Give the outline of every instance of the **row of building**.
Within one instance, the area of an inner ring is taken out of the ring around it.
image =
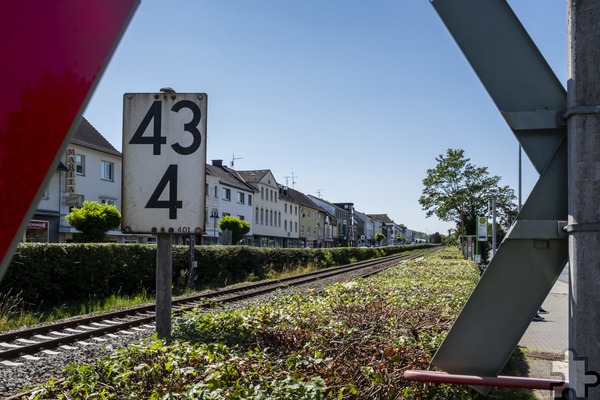
[[[292,188],[279,184],[270,170],[239,171],[225,166],[221,160],[214,160],[206,168],[206,188],[205,231],[196,241],[205,244],[225,243],[226,237],[218,227],[220,218],[230,215],[249,222],[251,229],[242,241],[242,244],[265,247],[318,247],[394,245],[413,241],[412,231],[390,219],[386,214],[368,214],[358,211],[351,202],[333,203],[312,195],[306,195]],[[121,210],[121,154],[83,117],[62,159],[43,194],[23,239],[28,242],[76,242],[78,231],[69,225],[65,218],[72,208],[81,206],[84,200],[112,204]],[[109,240],[122,243],[154,243],[156,239],[151,235],[138,235],[125,234],[119,231],[109,231]],[[376,243],[375,238],[379,232],[386,236],[380,243]]]

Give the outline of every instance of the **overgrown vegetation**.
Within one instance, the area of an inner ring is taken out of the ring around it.
[[[445,249],[442,253],[423,259],[410,261],[377,276],[331,286],[321,293],[309,292],[280,296],[274,300],[245,308],[213,313],[190,312],[175,328],[173,340],[167,343],[154,339],[115,353],[91,365],[70,367],[65,373],[66,380],[62,383],[50,382],[33,398],[146,399],[415,399],[470,399],[479,397],[467,387],[417,383],[404,380],[402,374],[407,369],[428,369],[430,360],[452,322],[478,280],[478,271],[474,264],[463,260],[458,251]],[[494,390],[488,399],[535,399],[528,391]]]
[[[87,303],[92,299],[105,299],[115,295],[136,296],[142,293],[153,294],[155,289],[156,246],[131,244],[54,244],[28,243],[19,245],[8,270],[0,285],[0,293],[20,293],[23,307],[28,310],[38,311],[63,306],[72,302]],[[195,246],[195,259],[199,262],[196,285],[198,289],[222,287],[236,283],[273,277],[282,272],[293,270],[299,267],[319,269],[348,263],[353,260],[360,261],[406,251],[429,247],[424,244],[375,248],[288,249],[241,246]],[[189,246],[173,246],[173,279],[175,292],[183,291],[187,284],[187,276],[189,269]]]

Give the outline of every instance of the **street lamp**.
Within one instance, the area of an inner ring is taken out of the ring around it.
[[[213,235],[215,239],[215,245],[217,242],[216,223],[218,216],[218,210],[216,207],[212,209],[210,218],[213,218]]]

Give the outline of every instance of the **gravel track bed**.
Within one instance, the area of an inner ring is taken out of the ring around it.
[[[74,349],[62,349],[56,350],[59,354],[46,354],[40,353],[35,355],[39,360],[27,360],[21,357],[12,361],[22,365],[10,366],[0,364],[0,398],[10,397],[19,393],[25,386],[33,387],[51,379],[56,380],[62,378],[62,370],[71,363],[84,364],[91,364],[97,359],[108,355],[112,352],[125,347],[130,344],[152,336],[154,330],[150,328],[143,332],[139,332],[131,330],[132,334],[117,333],[116,337],[102,337],[107,340],[103,342],[87,340],[88,345],[74,344],[68,345]],[[280,295],[311,290],[311,292],[318,291],[330,284],[349,280],[359,276],[359,272],[353,271],[339,276],[327,278],[321,280],[259,296],[238,302],[229,304],[225,307],[241,307],[255,303],[262,302]]]

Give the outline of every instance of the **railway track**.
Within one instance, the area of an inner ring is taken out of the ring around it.
[[[25,356],[34,354],[40,351],[51,351],[55,348],[77,342],[101,337],[105,335],[142,326],[146,330],[153,324],[155,316],[155,304],[150,304],[97,315],[79,317],[65,321],[8,333],[0,334],[0,363],[7,365],[6,361]],[[419,257],[414,255],[394,256],[335,267],[283,279],[263,281],[247,285],[204,292],[172,301],[174,316],[186,310],[198,307],[207,307],[216,303],[230,303],[272,292],[279,289],[297,286],[323,279],[354,272],[361,277],[371,275],[396,264],[401,261]]]
[[[36,353],[44,352],[51,355],[55,350],[59,352],[74,346],[85,346],[86,342],[95,341],[101,342],[110,340],[110,336],[118,332],[122,333],[133,330],[145,330],[149,336],[154,330],[154,305],[150,304],[118,311],[77,318],[57,323],[0,334],[0,364],[0,368],[9,368],[29,359],[37,359]],[[394,256],[321,270],[284,279],[268,280],[246,285],[204,292],[178,299],[173,302],[173,314],[177,315],[184,311],[198,307],[212,308],[216,305],[225,305],[267,294],[280,289],[287,289],[326,279],[337,279],[348,280],[372,275],[397,264],[402,261],[423,256],[419,254],[415,255]],[[12,399],[23,398],[23,394],[6,398]]]

